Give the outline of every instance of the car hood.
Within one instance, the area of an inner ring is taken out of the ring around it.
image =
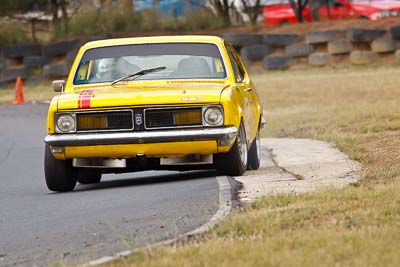
[[[207,103],[219,103],[222,90],[228,86],[224,82],[206,83],[188,83],[182,83],[157,85],[127,86],[119,86],[85,87],[85,89],[75,89],[73,93],[67,93],[59,96],[58,101],[58,110],[63,110],[107,108],[113,108],[139,106],[174,105],[181,105]]]

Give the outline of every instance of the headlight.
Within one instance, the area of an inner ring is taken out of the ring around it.
[[[58,116],[56,118],[56,132],[61,133],[66,133],[75,132],[76,130],[75,116],[72,114],[67,113],[65,114],[58,114]]]
[[[223,124],[223,112],[221,107],[217,106],[208,106],[210,107],[205,107],[203,111],[203,117],[205,125],[214,126],[218,126]]]

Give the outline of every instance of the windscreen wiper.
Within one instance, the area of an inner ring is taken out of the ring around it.
[[[160,67],[146,69],[143,69],[139,71],[132,74],[129,74],[117,79],[111,83],[111,85],[115,85],[117,83],[121,81],[128,80],[129,78],[136,77],[131,80],[133,80],[141,76],[145,75],[149,73],[161,71],[166,69],[166,67],[164,66]]]

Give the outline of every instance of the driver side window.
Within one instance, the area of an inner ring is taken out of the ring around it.
[[[243,82],[245,76],[244,72],[241,67],[234,54],[233,53],[232,48],[228,46],[227,48],[228,56],[230,60],[234,74],[236,82]]]

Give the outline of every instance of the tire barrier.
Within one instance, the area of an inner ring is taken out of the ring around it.
[[[397,61],[400,61],[400,49],[397,49],[395,53],[395,57]]]
[[[388,27],[388,30],[374,29],[352,28],[345,30],[330,30],[309,32],[302,36],[297,34],[267,33],[256,34],[243,32],[239,33],[225,33],[221,35],[240,52],[242,58],[248,65],[259,61],[265,70],[287,69],[298,63],[304,65],[316,66],[335,65],[335,61],[340,60],[340,63],[363,64],[368,64],[379,61],[381,54],[386,59],[400,61],[400,49],[396,51],[397,43],[400,39],[400,25]],[[74,39],[44,45],[34,44],[25,44],[0,46],[0,79],[0,83],[14,82],[18,75],[24,79],[41,79],[66,78],[69,70],[78,51],[78,45],[82,41]],[[291,60],[297,58],[301,60]],[[257,62],[255,66],[260,66]]]
[[[286,47],[285,50],[285,55],[289,57],[297,58],[308,57],[314,50],[314,49],[311,45],[303,43],[296,43],[298,44],[293,44]]]
[[[0,70],[3,70],[6,66],[6,60],[4,59],[0,59]]]
[[[346,32],[346,36],[349,41],[354,42],[363,42],[370,43],[376,39],[384,35],[387,31],[383,30],[365,29],[355,28],[351,28],[353,29],[348,29]]]
[[[333,40],[328,43],[327,49],[329,54],[334,55],[338,55],[349,54],[352,50],[352,45],[349,41],[342,39],[336,39],[338,40]]]
[[[318,52],[320,53],[314,53],[309,55],[308,59],[308,63],[312,66],[324,66],[329,64],[329,55],[328,53],[324,53]]]
[[[396,25],[398,26],[393,26],[389,28],[389,32],[392,39],[396,40],[400,40],[400,25]]]
[[[352,51],[350,55],[350,60],[351,64],[358,65],[364,65],[373,63],[379,60],[379,57],[375,52],[371,51],[359,51],[355,50],[357,51]]]
[[[243,61],[248,62],[260,61],[267,55],[272,54],[273,50],[266,46],[262,45],[252,45],[248,46],[245,46],[241,49],[240,54]]]
[[[3,69],[2,74],[2,81],[5,82],[15,82],[18,77],[20,77],[23,79],[24,79],[28,78],[29,72],[27,68],[23,67],[16,67],[14,68],[7,68]]]
[[[263,34],[262,37],[262,43],[270,47],[277,48],[283,48],[296,42],[300,39],[300,36],[296,34]]]
[[[338,30],[327,30],[329,31],[311,32],[307,33],[305,39],[307,44],[325,44],[331,41],[338,39],[343,38],[345,34],[344,31]]]
[[[79,40],[73,39],[75,40],[63,41],[47,45],[43,47],[43,55],[51,57],[56,56],[64,56],[76,46],[79,42]]]
[[[267,56],[263,59],[262,64],[265,70],[281,70],[289,68],[290,64],[290,57],[286,56]]]
[[[4,46],[2,50],[4,58],[9,59],[14,59],[21,58],[29,56],[35,56],[43,54],[41,49],[42,49],[41,45],[35,44],[24,44],[22,45],[10,45]]]
[[[66,54],[66,61],[68,66],[70,67],[72,64],[78,52],[78,50],[76,49],[74,49],[70,51]]]
[[[26,67],[41,67],[47,64],[51,61],[51,58],[50,58],[46,56],[28,56],[23,58],[23,65]]]
[[[44,77],[49,79],[66,77],[68,74],[68,72],[69,70],[67,65],[63,63],[57,63],[55,64],[49,64],[44,66],[43,69],[43,75]]]
[[[1,51],[3,56],[0,60],[0,75],[2,83],[15,82],[16,77],[20,77],[23,79],[32,79],[37,80],[43,77],[48,79],[57,78],[66,78],[68,72],[77,52],[77,45],[81,42],[77,39],[62,41],[46,45],[32,44],[8,45],[1,47]]]
[[[377,39],[372,42],[371,45],[371,49],[373,52],[380,53],[390,53],[395,51],[397,47],[396,43],[390,38],[380,38],[382,39]]]
[[[257,34],[247,33],[226,33],[221,35],[224,38],[229,42],[236,48],[238,48],[239,51],[241,47],[252,45],[261,44],[261,36]]]

